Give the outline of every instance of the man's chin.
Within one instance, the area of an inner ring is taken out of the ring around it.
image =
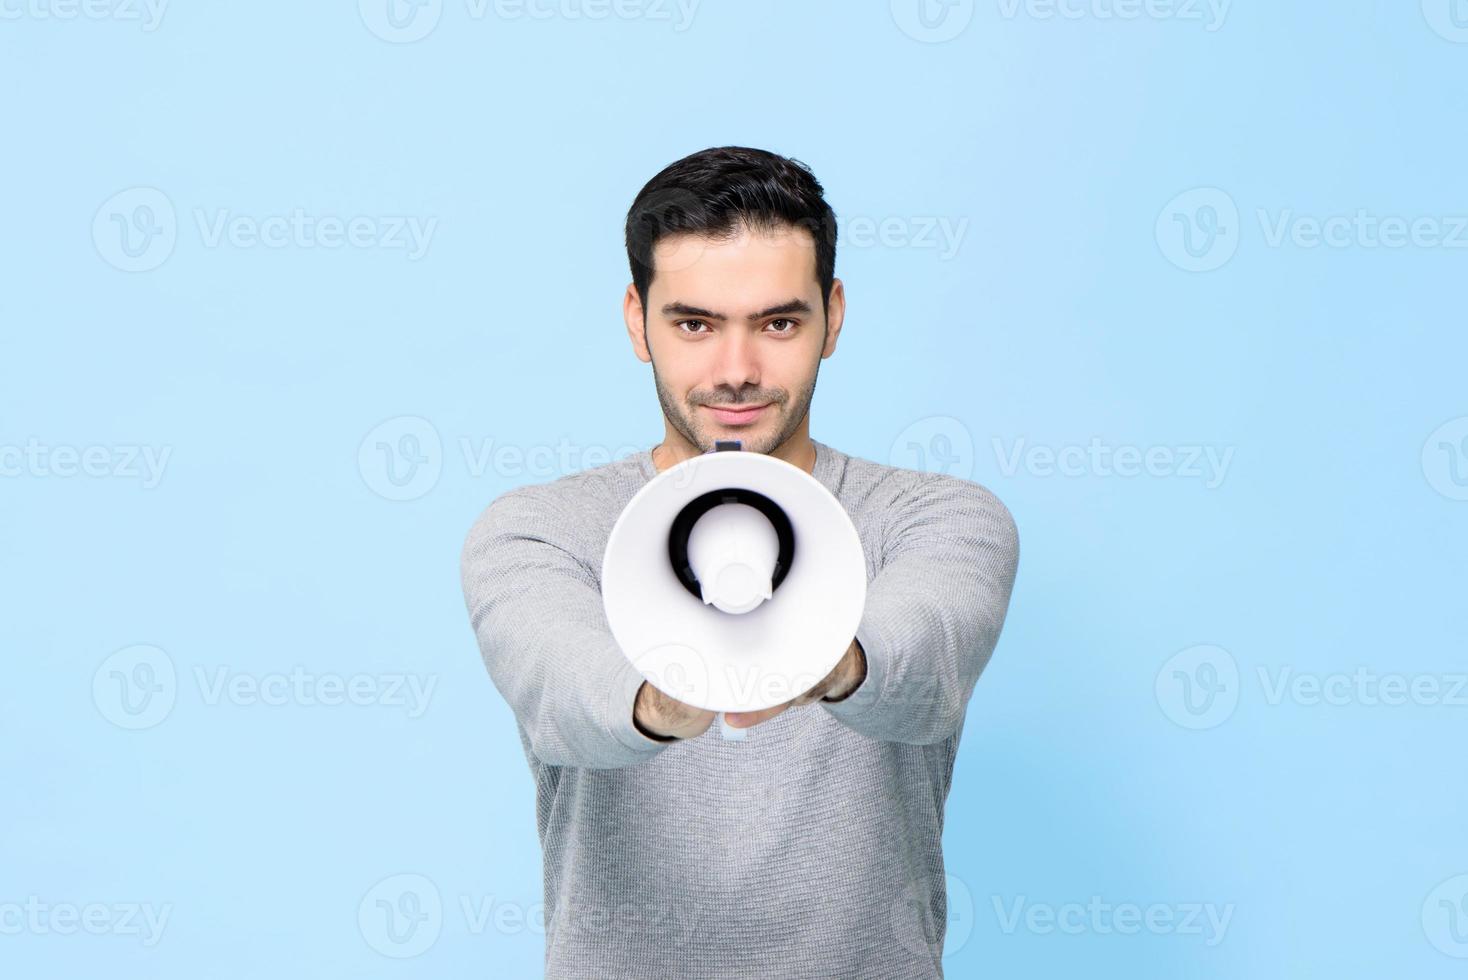
[[[771,441],[770,431],[761,426],[760,430],[740,428],[730,428],[725,433],[713,435],[708,444],[708,448],[704,451],[714,451],[716,442],[737,441],[741,443],[741,450],[769,454],[776,446]]]

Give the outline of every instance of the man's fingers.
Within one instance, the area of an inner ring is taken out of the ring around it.
[[[634,720],[657,735],[670,735],[682,738],[696,737],[710,726],[715,713],[679,701],[644,681],[634,701]]]
[[[773,718],[789,707],[807,705],[825,696],[837,678],[834,669],[827,677],[807,691],[785,703],[755,712],[725,712],[725,719],[733,728],[747,728]]]

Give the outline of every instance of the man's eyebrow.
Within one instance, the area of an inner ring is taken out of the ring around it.
[[[714,312],[675,300],[665,305],[662,309],[663,316],[676,316],[695,317],[723,322],[729,319],[728,315]],[[746,318],[752,322],[772,316],[787,314],[810,314],[813,308],[804,300],[796,298],[750,315]]]

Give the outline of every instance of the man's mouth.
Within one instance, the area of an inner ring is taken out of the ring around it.
[[[725,425],[743,425],[751,423],[760,417],[769,404],[747,406],[743,405],[735,406],[706,406],[714,416],[716,420]]]

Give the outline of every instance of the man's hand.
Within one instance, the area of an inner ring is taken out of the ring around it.
[[[645,681],[641,685],[635,698],[633,717],[635,726],[654,737],[683,739],[696,737],[709,728],[715,716],[714,712],[704,710],[674,699]]]
[[[866,664],[864,652],[859,644],[854,638],[843,657],[824,679],[799,696],[787,702],[754,712],[725,712],[725,719],[732,728],[748,728],[777,716],[788,707],[805,705],[820,699],[839,700],[847,696],[861,684],[866,675]]]

